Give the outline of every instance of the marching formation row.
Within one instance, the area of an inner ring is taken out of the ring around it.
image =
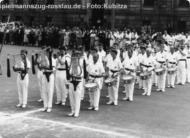
[[[185,85],[186,82],[190,83],[190,50],[189,45],[182,40],[179,40],[175,46],[172,44],[166,44],[161,41],[157,41],[155,46],[150,46],[145,43],[139,43],[137,48],[132,44],[127,45],[123,50],[120,49],[117,43],[114,43],[110,50],[105,52],[102,47],[101,43],[99,43],[98,47],[92,48],[90,52],[85,52],[82,50],[68,50],[62,47],[56,55],[54,55],[52,49],[45,47],[41,50],[34,53],[32,57],[32,67],[33,73],[37,67],[37,78],[39,85],[39,90],[42,98],[38,101],[43,101],[44,106],[42,111],[51,112],[53,103],[54,87],[56,94],[56,100],[55,104],[60,104],[65,105],[67,97],[69,97],[71,112],[69,116],[77,117],[79,116],[81,100],[84,98],[84,93],[89,93],[90,104],[88,109],[98,111],[99,107],[100,94],[104,84],[108,87],[108,96],[109,100],[106,104],[118,106],[118,97],[120,82],[124,82],[126,96],[122,99],[131,102],[134,100],[133,96],[135,83],[138,83],[140,89],[144,89],[142,95],[150,96],[151,94],[153,84],[157,85],[157,91],[161,92],[165,92],[165,86],[175,88],[175,84]],[[27,51],[23,49],[19,55],[22,59],[14,63],[13,71],[18,72],[17,81],[19,100],[17,107],[26,108],[27,104],[28,87],[29,81],[29,76],[28,72],[31,67],[31,64],[27,56]]]

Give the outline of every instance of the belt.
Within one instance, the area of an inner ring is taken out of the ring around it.
[[[47,72],[43,72],[43,76],[44,74],[48,82],[50,81],[50,75],[54,72],[49,72],[45,71]]]
[[[179,59],[179,61],[186,61],[186,59]]]
[[[141,62],[141,65],[147,68],[149,68],[153,66],[142,64]]]
[[[168,62],[171,64],[176,64],[176,62]]]
[[[110,70],[113,74],[119,72],[118,70]]]
[[[161,64],[164,64],[166,62],[164,61],[157,61]]]
[[[65,71],[67,70],[63,68],[59,68],[57,70],[61,71]]]
[[[95,78],[102,78],[102,76],[93,75],[89,75],[90,77]]]

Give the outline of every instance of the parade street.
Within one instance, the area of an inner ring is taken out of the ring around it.
[[[25,47],[10,46],[6,46],[3,50],[0,58],[3,74],[0,78],[0,138],[74,138],[80,138],[84,137],[89,138],[118,138],[122,137],[127,138],[187,138],[190,134],[190,84],[186,84],[185,86],[176,85],[176,89],[167,88],[165,93],[157,92],[155,87],[153,87],[153,91],[151,97],[142,96],[142,90],[135,89],[134,100],[133,102],[121,101],[124,96],[122,92],[124,89],[121,82],[119,93],[119,101],[118,106],[105,105],[109,98],[106,98],[107,93],[107,89],[105,86],[101,94],[100,103],[100,111],[91,111],[87,110],[89,103],[89,97],[87,93],[85,94],[85,98],[81,105],[80,118],[71,118],[66,115],[70,112],[68,97],[66,106],[54,105],[51,113],[42,112],[39,110],[43,107],[42,103],[37,102],[40,96],[36,75],[33,75],[30,69],[30,79],[28,100],[28,104],[26,109],[17,108],[14,106],[18,104],[18,102],[16,79],[16,73],[11,72],[11,78],[7,78],[6,67],[6,58],[8,53],[14,54],[18,54],[20,50]],[[33,47],[27,47],[30,59]]]

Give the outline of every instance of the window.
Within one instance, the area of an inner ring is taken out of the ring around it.
[[[186,0],[179,0],[179,7],[190,7],[190,5],[188,1]]]
[[[143,6],[146,7],[154,7],[155,0],[144,0]]]
[[[23,4],[23,0],[15,0],[15,4]]]
[[[49,5],[50,5],[54,4],[54,0],[47,0],[46,4]]]

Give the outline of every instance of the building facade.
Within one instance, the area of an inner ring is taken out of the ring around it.
[[[34,9],[16,9],[18,10],[5,9],[0,11],[0,21],[5,22],[9,14],[11,15],[11,20],[21,21],[28,25],[44,25],[53,24],[61,26],[90,25],[103,25],[107,27],[133,27],[137,28],[143,25],[150,25],[154,28],[159,30],[168,29],[178,31],[185,31],[190,29],[190,3],[186,0],[4,0],[3,4],[47,4],[45,5],[52,4],[70,4],[72,5],[76,3],[84,6],[88,3],[97,4],[109,3],[110,4],[114,3],[117,4],[124,4],[128,7],[124,9],[93,9],[87,8],[80,9],[73,10],[75,9],[48,9],[44,10]]]

